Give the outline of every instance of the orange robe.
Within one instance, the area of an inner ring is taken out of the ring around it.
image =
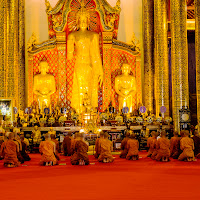
[[[59,145],[59,141],[55,139],[51,139],[51,142],[52,140],[55,144],[56,145],[56,149],[55,156],[57,160],[60,160],[58,153],[59,155],[59,149],[60,149]]]
[[[127,145],[128,153],[126,157],[127,161],[128,160],[132,159],[133,156],[137,156],[137,159],[139,159],[138,153],[139,151],[138,152],[139,147],[139,143],[138,140],[134,139],[130,139],[129,141],[128,139]]]
[[[180,142],[180,147],[182,151],[183,149],[183,151],[178,158],[178,160],[182,161],[188,158],[193,158],[194,160],[194,143],[192,139],[188,137],[183,137]]]
[[[192,138],[194,142],[194,155],[197,156],[198,159],[200,155],[200,137],[198,136],[193,136],[193,138]]]
[[[67,156],[71,156],[71,140],[72,140],[69,136],[65,136],[63,141],[63,145],[64,155]]]
[[[127,143],[130,138],[127,137],[123,139],[121,143],[121,147],[122,151],[120,155],[120,158],[126,158],[126,157],[128,153]]]
[[[180,151],[180,137],[172,137],[170,140],[170,156],[175,159],[179,159],[178,158],[181,152]]]
[[[147,147],[149,148],[148,152],[147,157],[151,157],[152,153],[153,155],[154,150],[156,147],[156,143],[157,139],[153,137],[149,137],[147,140]]]
[[[77,139],[73,139],[72,137],[71,142],[71,147],[70,148],[71,154],[72,156],[75,152],[75,146]]]
[[[153,152],[151,156],[151,159],[155,160],[158,153],[157,144],[158,140],[156,138],[155,145]]]
[[[159,138],[156,144],[156,147],[158,152],[156,156],[156,160],[160,161],[162,158],[163,157],[169,158],[170,156],[170,140],[167,138],[161,138],[163,137]]]
[[[43,165],[47,162],[48,162],[52,161],[54,166],[56,163],[57,165],[57,160],[54,154],[55,144],[54,142],[47,140],[45,141],[43,141],[40,143],[39,150],[42,155],[42,157],[40,161],[40,164]]]
[[[16,167],[17,167],[21,164],[20,163],[17,157],[17,149],[18,147],[16,143],[12,140],[8,140],[4,142],[1,147],[1,155],[3,155],[4,159],[4,166],[8,166],[6,165],[11,164]]]
[[[79,164],[79,160],[84,160],[86,166],[87,165],[89,164],[89,160],[87,152],[88,150],[88,144],[85,143],[87,142],[80,140],[76,140],[75,144],[74,153],[71,157],[71,164],[73,165],[77,165]]]
[[[94,157],[97,158],[99,157],[100,153],[100,148],[99,144],[100,138],[97,138],[95,142],[95,152]]]
[[[114,159],[111,153],[112,149],[112,142],[110,140],[106,139],[101,139],[100,142],[100,146],[99,144],[100,148],[100,154],[98,158],[98,159],[99,162],[103,162],[104,159],[109,159],[111,163],[112,161],[113,163]]]

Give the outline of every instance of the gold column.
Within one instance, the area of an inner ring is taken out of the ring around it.
[[[0,0],[0,41],[2,49],[0,56],[0,80],[1,84],[0,88],[1,92],[0,93],[0,97],[7,98],[12,98],[14,101],[14,105],[21,109],[24,109],[24,105],[25,97],[24,93],[25,89],[25,62],[24,51],[25,43],[24,20],[24,4],[25,4],[24,0]]]
[[[200,2],[199,0],[195,0],[195,44],[196,60],[196,80],[197,104],[197,123],[199,127],[198,129],[200,130]]]
[[[153,107],[154,89],[154,11],[153,13],[154,7],[154,0],[143,0],[143,32],[144,60],[144,104],[149,111],[153,112]]]
[[[0,0],[0,50],[1,48],[0,55],[0,83],[1,81],[0,88],[0,97],[4,97],[5,95],[5,78],[4,80],[5,74],[5,52],[3,51],[4,47],[5,43],[4,45],[5,39],[6,29],[5,25],[6,25],[4,18],[5,14],[5,0]]]
[[[154,3],[154,23],[155,45],[155,58],[154,56],[155,62],[155,89],[156,111],[156,116],[159,116],[161,106],[165,106],[166,107],[166,111],[165,116],[169,116],[169,77],[168,56],[168,46],[167,27],[168,29],[167,22],[167,0],[155,0]]]
[[[180,130],[180,125],[179,123],[180,119],[179,114],[179,110],[183,108],[189,107],[189,100],[188,77],[188,57],[187,34],[187,29],[186,25],[187,15],[187,7],[186,0],[174,0],[170,2],[171,10],[171,30],[172,42],[171,53],[172,75],[172,100],[173,116],[174,126],[175,130]]]

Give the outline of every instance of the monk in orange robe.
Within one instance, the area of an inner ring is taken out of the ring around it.
[[[139,158],[139,154],[138,156],[139,150],[138,152],[139,147],[139,143],[137,139],[135,139],[136,135],[134,132],[130,135],[130,140],[128,140],[127,145],[128,153],[126,157],[127,160],[138,160]]]
[[[166,138],[167,134],[165,130],[162,130],[161,133],[161,138],[159,138],[156,144],[156,147],[158,152],[156,156],[156,160],[159,161],[169,161],[170,153],[170,141],[167,137]]]
[[[70,131],[64,138],[63,143],[63,147],[64,155],[67,156],[71,156],[71,144],[72,138],[73,140],[72,134]]]
[[[21,132],[14,132],[14,141],[19,147],[19,152],[17,152],[17,156],[19,161],[21,162],[19,163],[24,163],[24,159],[21,154],[22,148],[21,139],[20,141],[19,133]]]
[[[174,131],[173,135],[174,133],[174,135],[170,140],[170,156],[175,159],[179,159],[178,158],[181,152],[180,149],[180,139],[179,135],[177,131]]]
[[[194,136],[192,138],[194,142],[194,155],[198,158],[200,158],[200,136],[197,130],[194,131]]]
[[[180,141],[180,147],[183,152],[182,152],[178,158],[178,160],[183,161],[193,161],[195,160],[194,155],[194,143],[192,139],[190,138],[189,137],[190,134],[188,130],[185,130],[184,132],[184,136]]]
[[[58,161],[60,160],[59,153],[60,148],[59,143],[58,139],[57,141],[56,139],[56,135],[54,134],[49,135],[51,136],[51,142],[52,140],[55,144],[56,145],[55,156]]]
[[[100,153],[100,142],[103,138],[104,140],[104,133],[102,130],[100,133],[100,138],[97,138],[95,144],[95,152],[94,157],[97,158],[99,157]]]
[[[89,144],[84,140],[84,134],[82,133],[77,133],[76,136],[76,140],[74,149],[74,153],[71,157],[71,164],[74,165],[89,165],[89,160],[88,155],[87,153]]]
[[[113,156],[112,156],[111,152],[113,149],[112,142],[108,139],[109,135],[107,132],[104,132],[104,139],[100,139],[102,140],[98,143],[100,143],[99,147],[100,145],[100,154],[98,158],[98,161],[101,162],[107,163],[109,162],[113,162],[114,160]]]
[[[154,149],[152,153],[151,158],[151,159],[155,160],[158,153],[157,145],[158,139],[159,134],[160,136],[159,132],[155,132],[155,134],[156,140],[154,146],[155,144]]]
[[[71,147],[70,148],[71,154],[72,156],[75,152],[75,146],[77,139],[78,137],[79,139],[79,133],[77,130],[74,135],[74,139],[72,136],[71,141]]]
[[[39,150],[42,156],[40,161],[40,165],[44,165],[48,166],[49,164],[49,166],[58,164],[58,162],[55,156],[56,146],[54,142],[52,141],[51,140],[50,134],[48,133],[46,133],[45,136],[45,141],[43,141],[40,143]]]
[[[120,155],[120,158],[126,158],[126,157],[128,153],[127,143],[130,138],[130,131],[127,131],[126,133],[126,137],[122,140],[121,145],[121,149],[122,151]]]
[[[20,163],[17,157],[17,153],[19,152],[19,147],[14,141],[14,133],[9,133],[9,139],[4,142],[3,143],[1,147],[0,155],[3,155],[4,159],[4,166],[7,167],[17,167],[21,164]]]
[[[20,135],[21,144],[22,146],[22,150],[20,151],[22,158],[23,156],[24,161],[30,161],[31,159],[27,153],[27,145],[25,141],[24,140],[24,135]]]
[[[152,153],[153,155],[154,150],[156,147],[157,136],[155,131],[152,131],[151,133],[152,137],[149,137],[147,140],[147,146],[149,149],[148,150],[147,157],[151,157]]]

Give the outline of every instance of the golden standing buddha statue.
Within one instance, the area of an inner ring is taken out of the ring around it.
[[[128,64],[123,64],[122,69],[122,74],[120,75],[115,78],[115,90],[118,95],[119,95],[118,99],[120,112],[123,107],[127,107],[129,108],[129,112],[132,112],[133,100],[133,96],[136,90],[136,86],[135,77],[131,75],[129,75],[130,71],[130,65]]]
[[[45,107],[49,107],[50,103],[50,95],[51,95],[56,91],[55,80],[54,76],[50,74],[47,74],[47,72],[49,68],[48,64],[46,61],[42,61],[39,66],[39,70],[41,71],[41,74],[35,75],[34,78],[34,95],[35,93],[38,97],[39,107],[43,113]]]
[[[83,100],[85,99],[85,95],[87,95],[90,101],[92,107],[98,107],[98,93],[99,81],[101,87],[103,80],[103,70],[100,52],[99,47],[99,35],[95,32],[89,31],[88,28],[89,15],[82,3],[80,10],[77,15],[78,31],[73,32],[69,34],[67,42],[67,57],[70,61],[74,56],[74,52],[76,52],[75,58],[76,58],[74,70],[73,83],[72,98],[71,103],[71,107],[75,109],[77,113],[82,113],[84,109],[83,106]]]

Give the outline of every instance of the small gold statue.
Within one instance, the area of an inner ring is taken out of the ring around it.
[[[133,95],[134,95],[136,90],[136,86],[135,77],[131,75],[129,75],[130,71],[130,65],[128,64],[123,64],[122,69],[122,75],[120,75],[115,78],[115,90],[118,95],[119,95],[118,99],[119,103],[119,110],[120,112],[123,107],[127,107],[129,108],[129,112],[132,112],[133,100]]]
[[[74,69],[73,84],[71,107],[75,109],[77,113],[83,113],[83,101],[85,98],[85,94],[87,94],[90,101],[92,107],[98,107],[98,93],[99,81],[101,87],[103,80],[103,71],[101,57],[99,47],[99,35],[95,32],[89,31],[88,28],[89,14],[86,10],[82,2],[81,8],[77,15],[77,24],[79,28],[78,31],[73,32],[69,34],[67,42],[67,59],[71,60],[74,56],[74,52],[76,52],[76,60]]]
[[[47,132],[51,135],[55,135],[56,137],[56,131],[52,128],[54,127],[50,127],[50,130]]]
[[[50,95],[51,95],[56,91],[55,80],[54,76],[50,74],[47,74],[47,72],[49,68],[48,64],[46,61],[42,61],[39,66],[41,73],[42,74],[35,75],[34,78],[34,92],[38,97],[39,107],[43,113],[45,107],[49,107],[50,101]]]
[[[41,132],[38,128],[38,126],[34,126],[34,130],[32,132],[33,143],[36,143],[34,144],[39,143],[41,142]]]

